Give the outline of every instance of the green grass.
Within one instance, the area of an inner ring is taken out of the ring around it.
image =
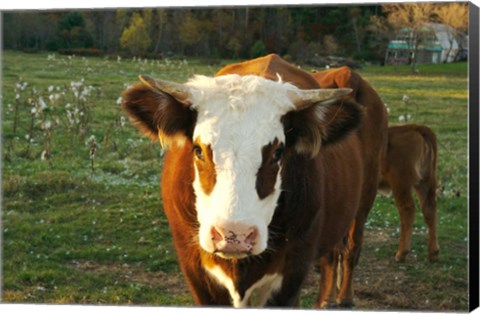
[[[158,144],[142,138],[134,127],[121,121],[123,115],[116,101],[125,87],[135,82],[140,74],[181,82],[196,74],[212,75],[228,61],[212,66],[197,59],[150,60],[146,61],[57,56],[51,61],[47,54],[27,54],[3,52],[2,173],[3,194],[2,207],[3,246],[3,301],[31,303],[134,304],[165,305],[192,305],[192,299],[185,288],[175,257],[168,226],[158,194],[163,154]],[[439,176],[442,186],[439,196],[439,240],[441,248],[441,262],[434,264],[426,263],[426,231],[421,214],[417,212],[411,259],[404,264],[391,263],[398,239],[399,218],[391,197],[378,197],[365,228],[368,235],[389,234],[388,240],[371,245],[366,241],[359,266],[387,261],[391,271],[398,272],[426,287],[432,309],[466,310],[467,306],[467,160],[467,64],[461,63],[444,65],[419,65],[419,74],[411,75],[409,67],[368,67],[360,71],[379,93],[390,109],[390,124],[400,124],[399,116],[409,113],[415,122],[427,124],[436,132],[439,142]],[[82,80],[95,88],[85,102],[92,119],[79,130],[66,128],[67,103],[80,107],[80,102],[71,91],[71,83]],[[40,160],[46,141],[41,125],[42,120],[54,121],[57,117],[60,123],[51,131],[51,161]],[[38,102],[40,96],[50,108],[35,119],[32,133],[29,97]],[[94,134],[98,144],[92,172],[87,139]],[[302,304],[309,308],[314,302],[315,294],[307,294]],[[14,110],[16,104],[19,111],[17,129],[13,134]],[[15,85],[22,80],[29,83],[23,91],[15,91]],[[49,101],[49,95],[65,92],[54,104]],[[403,95],[408,95],[412,101],[406,106],[402,100]],[[27,143],[26,134],[33,134],[33,142]],[[442,289],[435,289],[432,280],[441,284]],[[378,303],[375,310],[389,307]],[[422,308],[413,304],[411,309]],[[17,92],[21,98],[16,102]],[[445,305],[447,299],[453,301]]]

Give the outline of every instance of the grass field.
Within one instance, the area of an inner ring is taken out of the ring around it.
[[[2,215],[3,249],[2,302],[105,304],[193,305],[176,261],[166,218],[162,211],[158,192],[163,153],[158,144],[141,137],[122,114],[118,102],[121,92],[141,74],[181,82],[196,74],[212,75],[228,61],[212,64],[192,59],[151,60],[72,57],[48,54],[27,54],[3,52],[2,103]],[[408,122],[427,124],[436,132],[439,142],[439,178],[442,183],[438,193],[440,261],[432,264],[427,261],[427,230],[418,210],[415,226],[411,254],[405,263],[395,263],[393,258],[399,235],[399,219],[392,198],[378,196],[369,217],[364,247],[355,279],[357,309],[387,310],[398,309],[447,311],[466,311],[468,306],[467,153],[467,63],[420,66],[418,75],[411,75],[408,67],[367,67],[359,72],[373,85],[389,108],[391,124],[405,123],[404,117],[410,115]],[[316,299],[318,274],[313,271],[303,291],[302,307],[310,308]],[[411,99],[407,105],[402,99],[405,94]]]

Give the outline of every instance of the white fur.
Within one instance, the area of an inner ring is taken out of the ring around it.
[[[202,248],[210,253],[214,250],[210,232],[213,226],[232,226],[239,225],[258,228],[259,235],[251,254],[259,254],[267,248],[268,226],[272,218],[280,193],[281,179],[278,173],[274,192],[262,200],[258,196],[255,186],[256,182],[256,175],[262,160],[261,149],[277,138],[281,143],[286,140],[280,119],[283,115],[295,108],[288,94],[299,90],[291,84],[277,82],[254,76],[227,75],[214,78],[198,76],[186,84],[191,88],[191,101],[193,107],[198,113],[193,139],[199,138],[202,143],[211,146],[216,174],[216,183],[211,193],[207,196],[201,188],[197,169],[193,186],[196,194],[196,207],[200,224],[199,241]]]
[[[207,272],[220,284],[224,286],[228,290],[232,300],[233,306],[237,308],[243,308],[248,307],[253,293],[257,290],[259,291],[257,303],[253,306],[263,307],[266,303],[272,294],[280,289],[283,281],[283,276],[277,273],[271,274],[267,274],[248,288],[245,293],[243,299],[241,298],[239,293],[236,289],[231,278],[227,276],[220,266],[215,266],[212,268],[206,268]]]

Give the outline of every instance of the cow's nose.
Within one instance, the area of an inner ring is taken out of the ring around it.
[[[241,258],[250,255],[257,242],[259,233],[257,227],[239,227],[237,224],[236,228],[226,228],[218,226],[211,228],[211,238],[215,253],[220,256],[226,258]]]

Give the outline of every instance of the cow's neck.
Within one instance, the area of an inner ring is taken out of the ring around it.
[[[249,270],[249,273],[244,273],[238,277],[227,272],[222,266],[222,264],[216,264],[214,265],[204,265],[205,269],[211,278],[218,284],[226,289],[229,293],[234,307],[241,308],[251,306],[261,307],[265,305],[270,297],[275,291],[279,290],[282,284],[283,276],[278,272],[264,274],[260,278],[258,275],[262,273],[254,274],[252,270]],[[238,272],[241,267],[237,263],[235,267]],[[255,304],[253,304],[253,294],[256,292]]]

